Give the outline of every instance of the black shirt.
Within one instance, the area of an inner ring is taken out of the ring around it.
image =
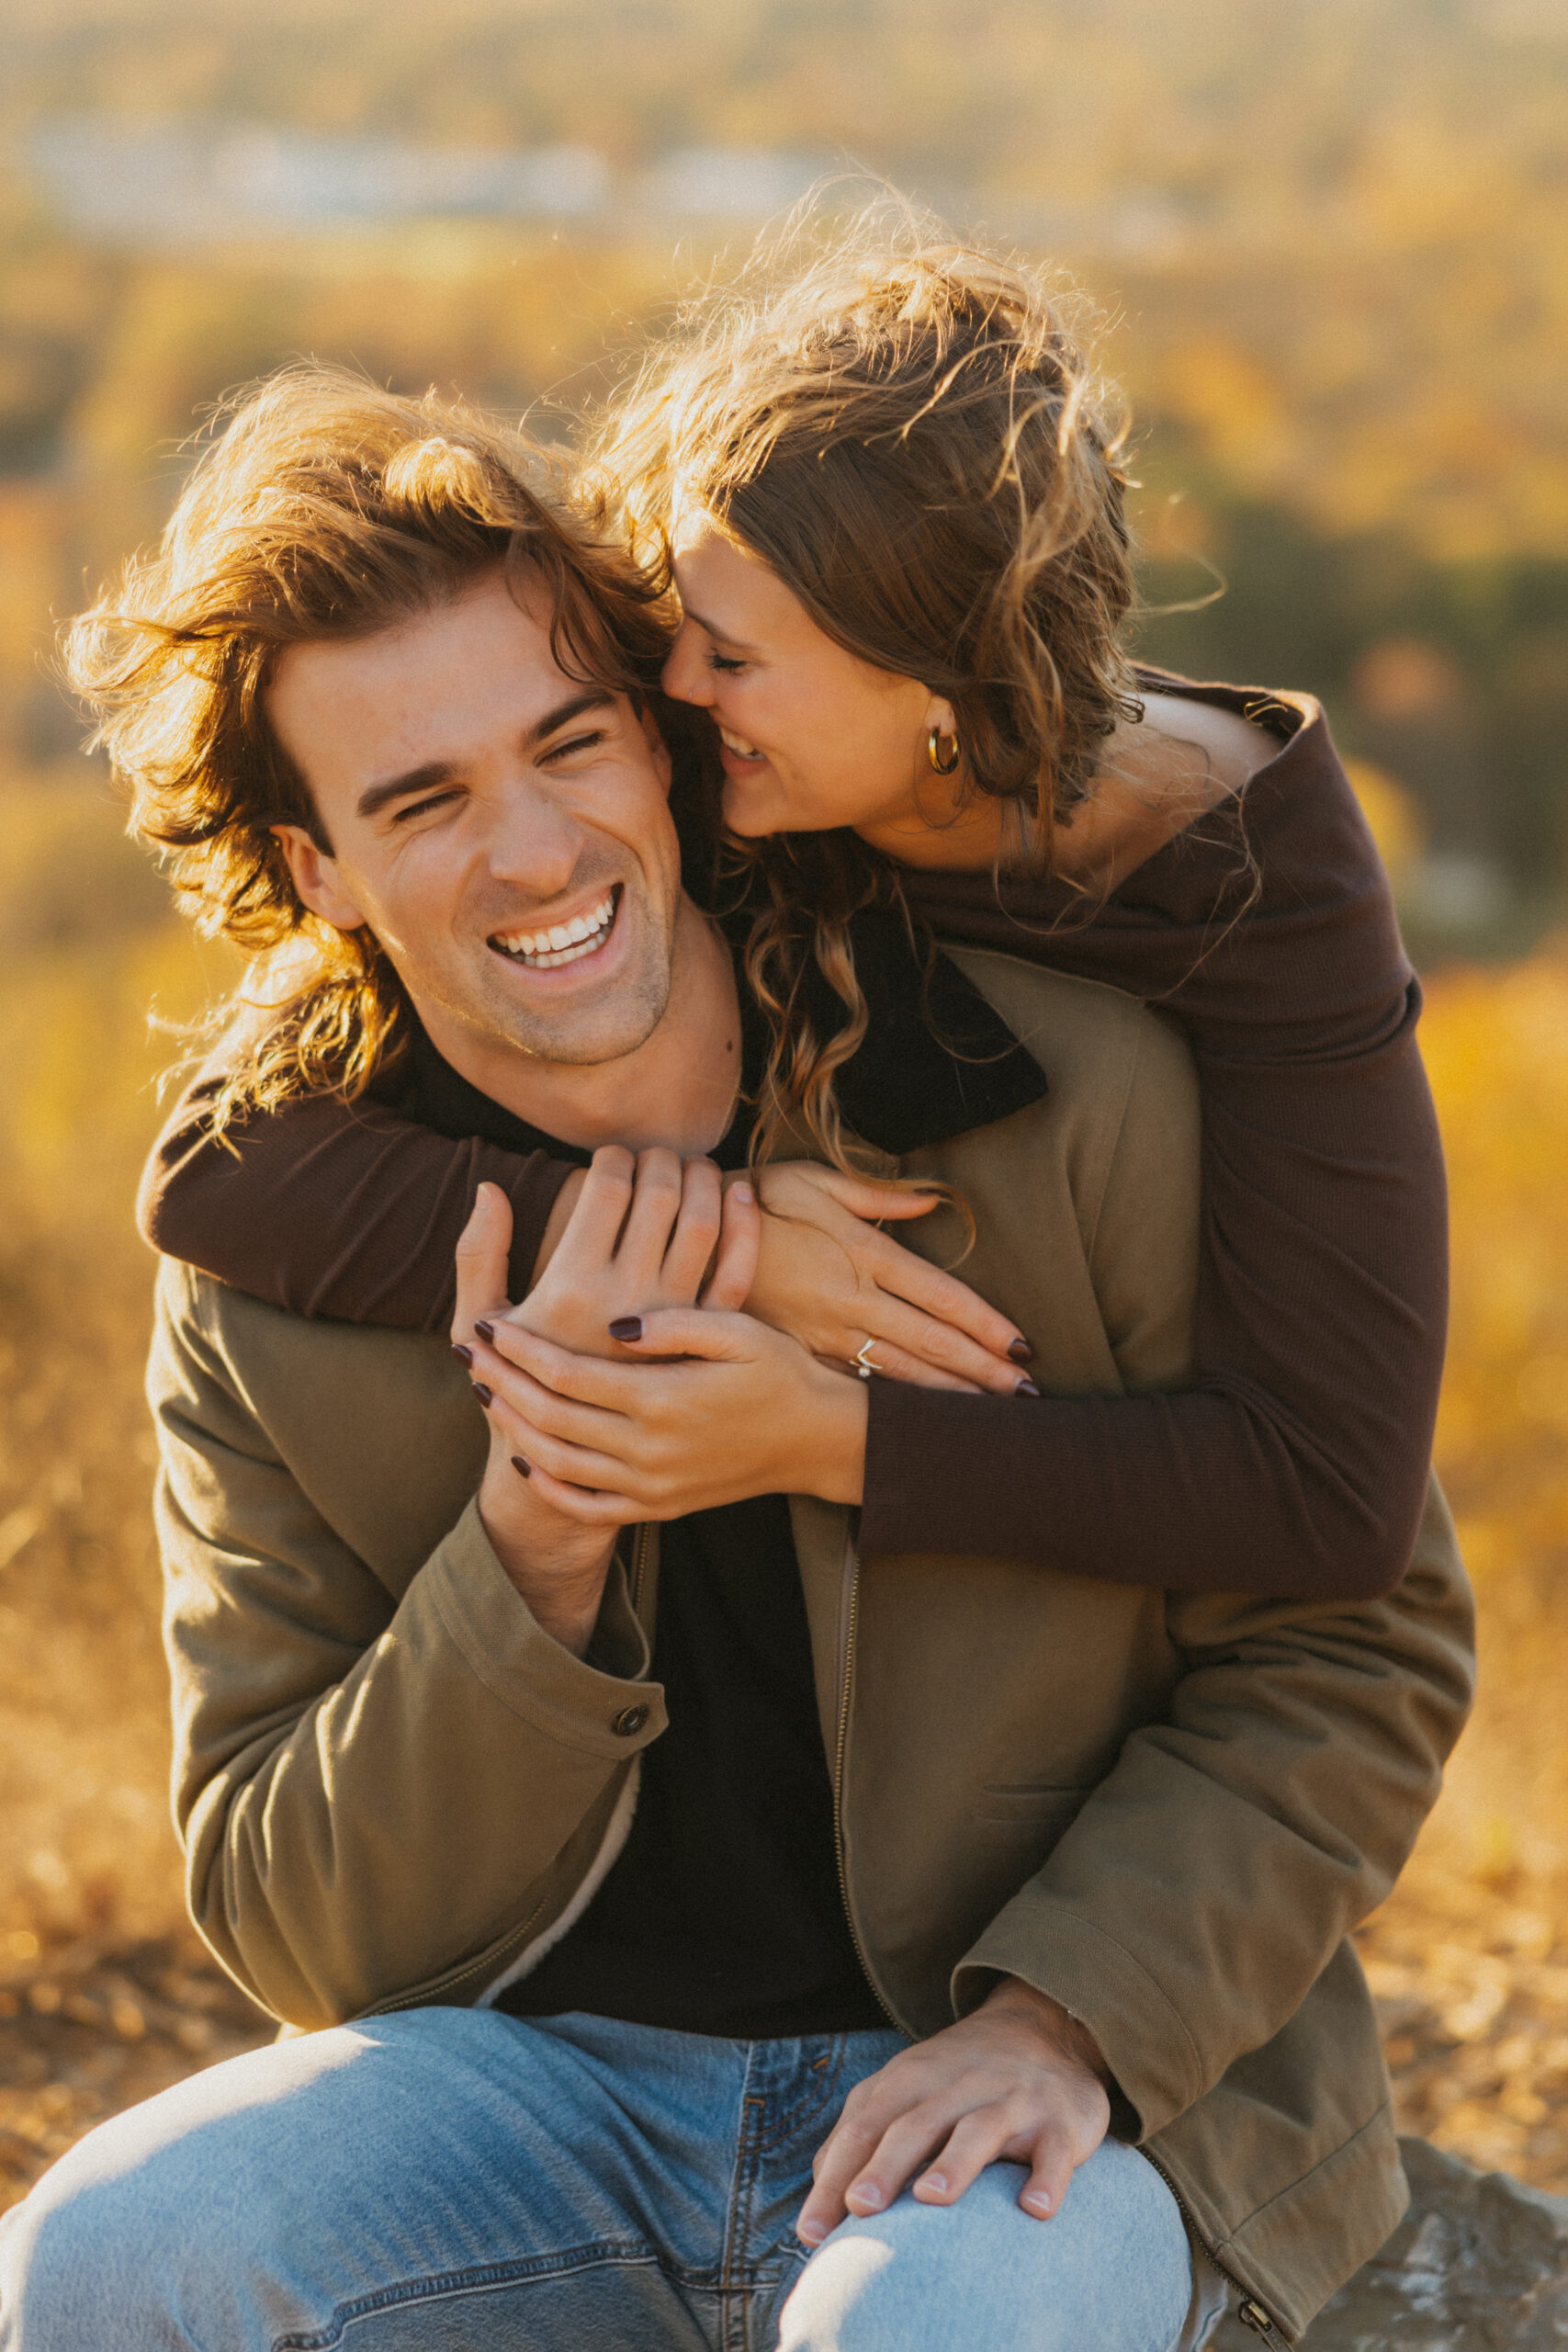
[[[535,2017],[575,2010],[677,2030],[745,2038],[850,2030],[886,2024],[855,1951],[839,1883],[832,1787],[816,1702],[810,1641],[785,1498],[767,1495],[674,1521],[662,1527],[652,1676],[664,1686],[669,1728],[643,1753],[637,1808],[626,1846],[588,1909],[532,1973],[501,1996],[503,2010]],[[850,1127],[880,1148],[901,1152],[1010,1114],[1044,1093],[1041,1069],[956,967],[939,954],[924,970],[896,918],[874,909],[854,921],[855,963],[873,1013],[865,1044],[840,1073],[839,1100]],[[413,1038],[398,1108],[443,1132],[586,1161],[589,1155],[541,1134],[471,1088],[420,1034]],[[714,1157],[726,1168],[743,1165],[765,1036],[743,982],[743,1108]]]
[[[808,1632],[786,1499],[772,1494],[675,1521],[660,1530],[659,1604],[651,1673],[664,1686],[669,1728],[645,1753],[637,1812],[626,1848],[584,1917],[532,1974],[502,1995],[502,2007],[536,2017],[577,2009],[646,2024],[744,2038],[852,2030],[887,2023],[855,1953],[838,1884],[832,1789],[816,1706]]]

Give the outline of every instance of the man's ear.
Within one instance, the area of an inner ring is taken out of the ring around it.
[[[672,763],[671,756],[648,700],[644,699],[637,712],[638,721],[651,753],[663,793],[668,798],[672,784]]]
[[[307,909],[341,932],[364,927],[367,918],[343,887],[335,859],[321,848],[303,827],[288,822],[271,827],[288,863],[296,891]]]

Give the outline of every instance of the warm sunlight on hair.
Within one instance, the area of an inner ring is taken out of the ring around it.
[[[218,1121],[323,1085],[358,1094],[393,1046],[403,999],[389,959],[367,930],[336,932],[302,907],[271,828],[290,821],[321,834],[310,793],[265,719],[265,693],[279,654],[292,644],[368,636],[451,599],[492,569],[525,567],[546,583],[557,654],[570,674],[641,695],[656,684],[670,633],[661,593],[574,507],[561,465],[519,434],[457,401],[400,399],[347,370],[302,365],[283,369],[220,411],[160,547],[130,560],[118,587],[73,625],[65,640],[69,680],[97,718],[97,736],[130,800],[130,830],[163,853],[176,889],[205,935],[220,935],[256,958],[250,989],[272,1014],[219,1102]]]

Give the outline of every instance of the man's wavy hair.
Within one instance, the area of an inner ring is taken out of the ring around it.
[[[897,198],[883,195],[845,228],[802,212],[740,275],[700,298],[604,415],[590,458],[645,570],[666,565],[674,508],[692,502],[777,574],[827,635],[870,665],[921,682],[955,708],[964,791],[1016,804],[1036,867],[1049,868],[1053,823],[1070,817],[1118,720],[1137,709],[1121,630],[1134,596],[1119,428],[1079,336],[1086,308],[1036,271],[953,239]],[[866,1017],[847,926],[863,905],[901,900],[896,868],[846,831],[734,845],[761,898],[746,958],[753,989],[772,1015],[775,1040],[760,1112],[759,1141],[801,1123],[832,1159],[842,1159],[833,1075],[861,1043]],[[824,1035],[807,1010],[813,962],[845,1011],[835,1035]]]
[[[64,662],[130,803],[130,830],[161,853],[180,899],[204,935],[227,938],[254,959],[244,994],[270,1009],[221,1091],[216,1125],[307,1091],[356,1096],[397,1051],[406,1029],[404,995],[389,958],[367,929],[339,933],[302,906],[272,827],[297,823],[330,850],[308,786],[268,721],[266,692],[280,655],[293,644],[365,637],[443,605],[496,569],[546,587],[555,657],[570,676],[629,693],[641,705],[656,687],[672,629],[668,599],[574,497],[567,467],[516,431],[458,401],[396,397],[350,371],[299,363],[234,397],[218,415],[161,544],[129,562],[117,587],[67,629]]]

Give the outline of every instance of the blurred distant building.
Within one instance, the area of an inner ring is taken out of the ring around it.
[[[243,125],[77,116],[45,119],[31,128],[26,155],[59,212],[79,232],[117,242],[184,242],[433,216],[580,218],[604,202],[610,176],[603,157],[585,146],[561,145],[523,153],[457,148],[430,148],[375,138],[319,136]]]
[[[423,146],[388,138],[321,135],[231,122],[76,115],[40,119],[26,136],[24,157],[56,212],[76,232],[119,244],[185,244],[257,235],[320,232],[348,226],[454,217],[587,222],[616,209],[661,220],[753,222],[785,208],[808,188],[818,169],[807,157],[757,149],[687,148],[666,155],[635,182],[618,189],[604,158],[590,147],[567,143],[525,152]]]
[[[700,220],[759,220],[789,207],[810,187],[818,168],[806,156],[761,150],[694,147],[676,151],[664,157],[643,177],[638,193],[642,204],[665,216]]]

